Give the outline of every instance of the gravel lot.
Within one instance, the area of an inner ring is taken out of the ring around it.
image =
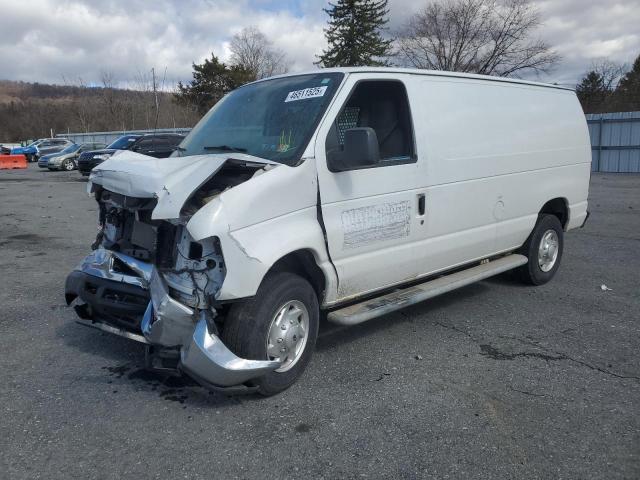
[[[294,387],[276,397],[223,397],[183,381],[155,376],[143,371],[143,346],[75,324],[75,313],[64,305],[63,286],[67,273],[87,254],[96,230],[96,202],[84,194],[85,184],[77,172],[43,172],[31,164],[28,170],[0,171],[0,478],[220,478],[327,478],[409,478],[640,478],[640,175],[593,175],[591,189],[591,217],[584,229],[567,234],[563,264],[554,282],[540,288],[524,287],[503,276],[473,285],[418,306],[351,328],[322,325],[316,353],[308,371]]]

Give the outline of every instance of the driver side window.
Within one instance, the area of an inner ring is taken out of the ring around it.
[[[411,163],[416,161],[410,110],[406,90],[402,82],[393,80],[387,81],[371,80],[357,83],[347,102],[336,118],[328,136],[326,142],[327,157],[337,158],[340,165],[338,171],[378,167],[398,164]],[[356,160],[343,154],[346,134],[347,130],[369,128],[373,130],[378,143],[379,157],[378,161],[373,164],[365,165],[358,164]]]

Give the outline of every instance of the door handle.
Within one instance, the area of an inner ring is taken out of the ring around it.
[[[418,215],[422,217],[425,213],[426,198],[424,193],[422,193],[417,195],[418,201]]]

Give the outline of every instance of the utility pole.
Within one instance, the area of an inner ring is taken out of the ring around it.
[[[156,68],[152,67],[152,83],[154,95],[156,112],[156,121],[157,119],[159,104],[158,99],[157,86],[155,73],[155,69]]]

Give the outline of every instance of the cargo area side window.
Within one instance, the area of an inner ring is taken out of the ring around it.
[[[372,80],[357,83],[345,105],[334,121],[326,141],[326,150],[332,172],[385,166],[397,164],[412,163],[416,161],[413,131],[410,110],[406,90],[403,83],[399,81],[384,81]],[[345,148],[345,137],[353,135],[354,129],[363,134],[368,132],[361,132],[366,128],[374,130],[378,145],[379,157],[374,161],[362,162],[357,155],[350,154],[349,147]],[[351,134],[346,133],[351,130]]]

